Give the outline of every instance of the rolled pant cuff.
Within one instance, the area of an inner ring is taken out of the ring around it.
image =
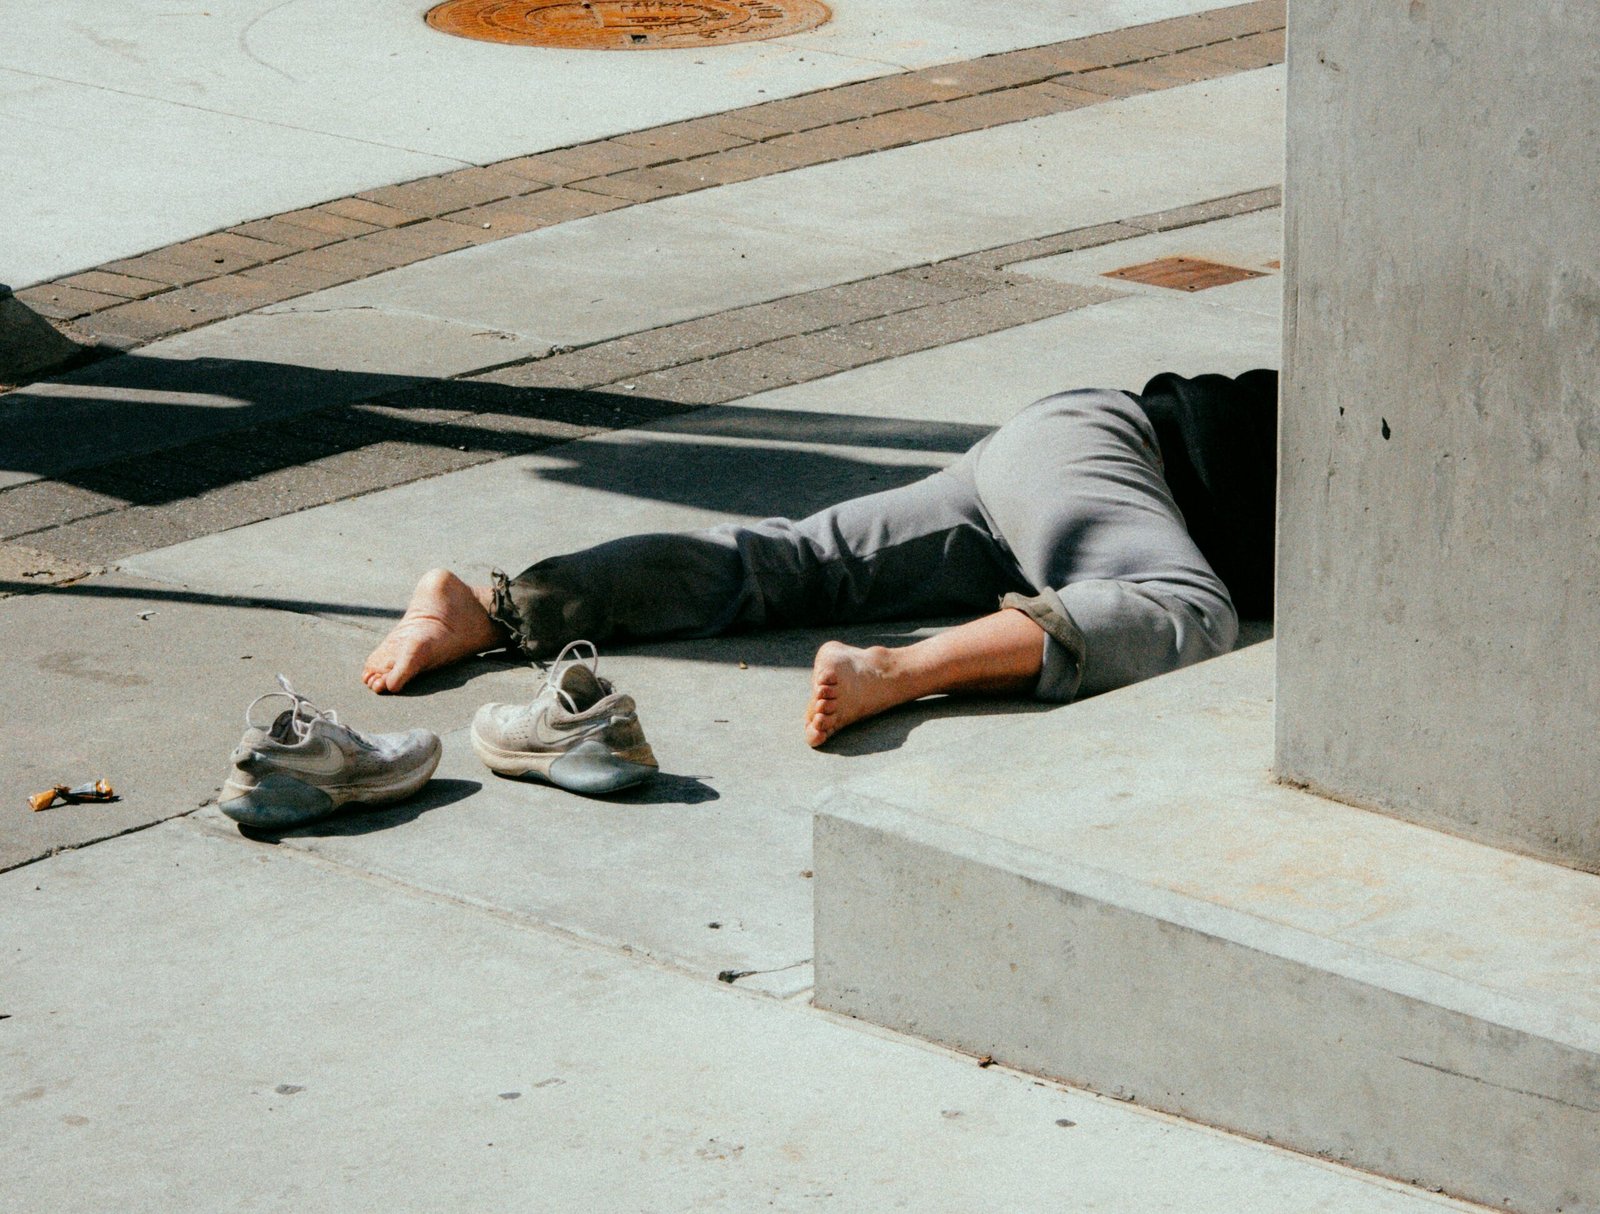
[[[1046,635],[1042,667],[1034,695],[1041,701],[1063,703],[1070,702],[1076,695],[1081,684],[1087,655],[1087,645],[1083,634],[1055,591],[1048,589],[1029,597],[1015,592],[1006,594],[1000,601],[1000,608],[1020,610],[1042,628]]]
[[[496,567],[490,571],[492,594],[492,604],[489,614],[492,621],[508,635],[510,648],[528,658],[540,657],[537,647],[529,633],[524,615],[517,608],[514,600],[508,575]]]

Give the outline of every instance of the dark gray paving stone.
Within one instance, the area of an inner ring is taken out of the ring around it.
[[[390,392],[415,381],[415,377],[322,369],[244,357],[170,358],[132,352],[117,356],[58,380],[31,385],[0,397],[0,483],[53,475],[167,447],[225,431],[237,430]]]
[[[58,526],[64,523],[124,507],[127,503],[124,498],[63,482],[30,480],[6,488],[0,482],[0,537],[11,537]]]

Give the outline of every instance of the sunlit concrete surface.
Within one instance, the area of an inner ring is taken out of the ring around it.
[[[383,0],[131,0],[113,5],[73,1],[11,8],[0,56],[0,176],[8,195],[7,238],[0,246],[0,281],[18,287],[232,224],[382,185],[922,66],[1071,38],[1205,9],[1205,0],[1090,0],[1069,6],[1039,0],[975,9],[959,0],[848,0],[828,26],[793,38],[688,51],[617,53],[545,50],[477,42],[437,33],[421,20],[428,4]]]

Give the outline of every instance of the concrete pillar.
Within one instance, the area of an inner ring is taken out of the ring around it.
[[[1323,793],[1495,844],[1600,872],[1600,129],[1600,4],[1585,0],[1516,5],[1492,0],[1290,0],[1286,199],[1286,331],[1280,498],[1276,763],[1280,774]]]

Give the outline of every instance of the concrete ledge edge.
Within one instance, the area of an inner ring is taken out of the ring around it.
[[[1600,1024],[1552,1012],[1531,1002],[1415,965],[1233,910],[967,828],[930,820],[902,807],[846,789],[826,789],[813,804],[814,831],[826,830],[830,822],[895,836],[984,867],[1008,871],[1038,885],[1168,923],[1196,933],[1425,1004],[1582,1051],[1600,1054]],[[820,865],[815,873],[819,888],[829,876]],[[815,951],[820,957],[826,945],[819,937]],[[1313,797],[1287,788],[1285,795]]]

